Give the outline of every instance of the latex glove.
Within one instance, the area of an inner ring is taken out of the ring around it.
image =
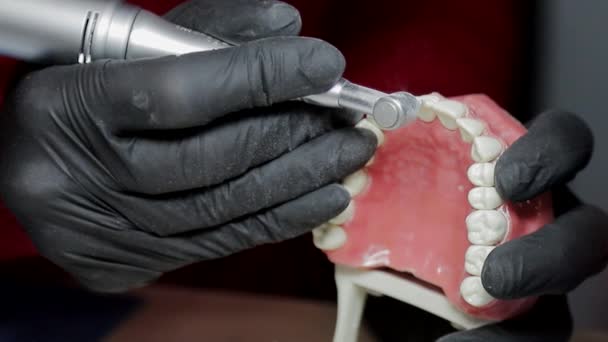
[[[452,334],[440,339],[441,342],[474,341],[508,342],[515,341],[568,341],[572,332],[572,322],[565,294],[574,289],[587,278],[603,270],[608,260],[608,216],[597,207],[580,203],[564,186],[589,162],[593,148],[591,130],[576,116],[567,112],[551,111],[542,114],[533,122],[527,134],[513,144],[498,161],[496,167],[496,188],[504,198],[514,201],[524,201],[548,190],[553,192],[556,220],[535,233],[513,240],[495,248],[490,254],[482,271],[482,282],[487,291],[496,298],[509,300],[531,296],[544,295],[531,311],[514,319],[474,330]]]
[[[0,193],[4,202],[16,215],[43,256],[67,270],[88,288],[100,291],[122,291],[150,283],[164,273],[198,261],[222,257],[258,245],[292,238],[306,233],[345,210],[351,198],[337,182],[362,167],[374,153],[376,140],[372,132],[356,129],[333,111],[294,102],[277,105],[272,104],[328,90],[341,76],[345,62],[337,49],[319,40],[290,37],[266,38],[233,48],[181,56],[133,61],[104,61],[86,65],[51,67],[26,76],[8,99],[0,119]],[[239,10],[227,11],[241,2],[196,1],[194,16],[171,14],[178,19],[184,16],[193,19],[178,24],[213,29],[213,33],[229,38],[248,39],[299,32],[299,14],[290,6],[272,1],[254,2]]]

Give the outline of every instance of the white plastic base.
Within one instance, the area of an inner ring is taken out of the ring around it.
[[[400,276],[379,270],[362,270],[336,265],[335,272],[335,278],[338,294],[338,308],[336,325],[333,342],[357,342],[363,311],[368,293],[374,295],[386,295],[400,301],[410,304],[451,322],[453,326],[459,329],[473,329],[493,322],[476,319],[455,308],[440,291],[410,276]]]

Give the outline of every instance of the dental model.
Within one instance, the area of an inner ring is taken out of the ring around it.
[[[420,97],[423,104],[416,122],[395,131],[383,132],[366,118],[357,125],[371,130],[377,135],[379,143],[374,159],[364,168],[344,180],[343,184],[353,199],[344,212],[326,224],[312,231],[314,243],[335,264],[339,298],[338,326],[349,315],[360,320],[361,303],[345,303],[345,301],[364,301],[364,295],[345,295],[347,291],[360,291],[353,287],[345,290],[344,279],[357,283],[372,292],[395,292],[394,297],[424,308],[465,327],[474,327],[484,322],[504,320],[522,312],[532,305],[536,299],[505,301],[495,299],[485,291],[480,276],[486,258],[495,246],[520,236],[532,233],[551,220],[553,216],[550,195],[546,194],[524,203],[504,202],[494,187],[494,165],[504,150],[526,131],[523,126],[484,95],[471,95],[448,99],[434,93]],[[437,288],[440,298],[430,293],[424,285],[396,282],[397,274],[405,278],[411,276]],[[399,294],[398,286],[410,286],[406,292],[419,292],[418,297]],[[343,306],[357,306],[353,314],[345,313]],[[422,298],[436,307],[425,307]],[[352,339],[335,337],[334,341],[348,341]],[[387,267],[391,273],[377,273]]]

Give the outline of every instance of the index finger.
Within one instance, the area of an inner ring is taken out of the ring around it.
[[[227,114],[249,108],[266,106],[304,96],[321,93],[330,89],[341,77],[345,65],[344,58],[338,50],[329,44],[316,39],[293,37],[281,37],[255,41],[242,46],[207,52],[161,58],[132,61],[109,62],[98,68],[96,77],[89,77],[84,81],[90,83],[78,89],[93,89],[87,98],[104,113],[109,124],[116,130],[145,130],[186,128],[204,125]]]

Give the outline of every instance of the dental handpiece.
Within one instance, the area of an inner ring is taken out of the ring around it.
[[[233,46],[211,36],[175,25],[145,10],[118,0],[0,0],[0,54],[35,63],[58,64],[87,63],[101,59],[130,59],[176,55],[226,48]],[[305,102],[326,107],[343,108],[369,115],[382,130],[390,130],[399,128],[414,120],[421,104],[417,97],[406,92],[388,94],[341,79],[328,92],[300,98]]]

